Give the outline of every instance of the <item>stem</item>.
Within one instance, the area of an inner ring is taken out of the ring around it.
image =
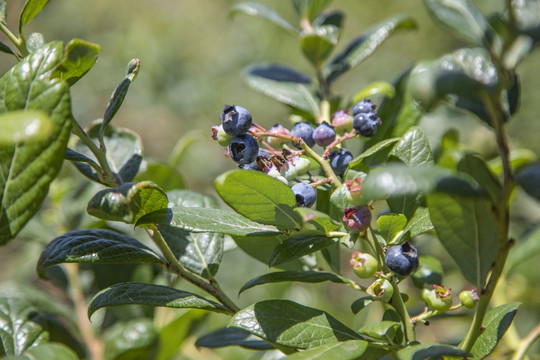
[[[339,179],[332,169],[328,161],[325,160],[320,156],[313,150],[304,142],[302,141],[301,147],[305,150],[305,153],[319,163],[325,172],[331,179],[331,183],[336,187],[338,187],[342,185],[341,181]]]
[[[24,39],[23,37],[19,38],[14,35],[7,27],[6,25],[1,22],[0,23],[0,31],[2,31],[17,48],[20,52],[23,57],[27,55],[28,55],[28,53]]]
[[[160,233],[153,224],[147,231],[160,251],[161,251],[167,262],[167,269],[176,274],[213,296],[233,313],[237,313],[240,309],[221,289],[215,280],[211,280],[208,282],[186,270],[180,263]]]
[[[69,281],[71,297],[73,301],[76,313],[78,326],[85,344],[86,344],[92,360],[102,360],[104,357],[104,346],[103,341],[94,335],[90,325],[91,324],[87,316],[87,309],[83,290],[79,281],[79,264],[75,263],[65,264]]]
[[[474,317],[468,332],[460,347],[469,353],[481,332],[482,324],[495,289],[502,274],[511,243],[508,238],[509,230],[509,200],[515,184],[510,161],[509,148],[504,131],[502,117],[502,111],[499,106],[495,106],[493,101],[489,98],[485,97],[484,102],[489,113],[495,133],[503,168],[503,178],[502,189],[498,200],[494,208],[495,216],[497,224],[498,242],[498,253],[493,268],[486,285],[481,291],[480,298]],[[500,98],[500,94],[495,98]]]
[[[514,354],[514,355],[511,360],[521,360],[525,358],[526,354],[534,342],[540,338],[540,324],[539,324],[521,341],[519,346]]]

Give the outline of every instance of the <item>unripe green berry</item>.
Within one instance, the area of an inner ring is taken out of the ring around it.
[[[459,294],[459,298],[463,306],[464,306],[471,309],[475,307],[476,303],[479,299],[478,294],[477,296],[476,290],[472,290],[470,291],[463,291]]]
[[[452,301],[451,290],[443,286],[434,285],[434,290],[430,291],[427,297],[426,302],[428,306],[437,311],[441,313],[448,311],[452,305]]]
[[[357,251],[352,254],[350,262],[356,275],[361,278],[369,278],[373,277],[378,269],[378,263],[376,259],[372,255],[365,253],[361,253]]]
[[[295,167],[298,174],[300,176],[305,174],[310,170],[311,164],[310,160],[304,157],[299,157],[295,159],[294,160],[294,167]]]
[[[221,146],[226,147],[228,146],[232,138],[232,136],[226,133],[221,125],[217,126],[212,126],[212,137],[213,139],[218,141],[218,142]]]
[[[391,284],[388,280],[384,279],[377,279],[366,289],[366,293],[374,297],[374,300],[380,300],[378,301],[389,302],[392,297],[394,290]]]

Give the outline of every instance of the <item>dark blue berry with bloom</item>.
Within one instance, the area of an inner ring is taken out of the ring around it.
[[[336,133],[333,126],[329,125],[327,122],[323,122],[314,130],[312,136],[315,143],[320,146],[326,146],[330,144],[334,141],[336,137]]]
[[[316,197],[316,193],[314,188],[308,184],[300,182],[292,186],[292,190],[296,198],[297,206],[302,207],[311,207],[315,203]]]
[[[360,113],[356,115],[353,119],[353,126],[357,133],[362,136],[367,137],[371,137],[375,135],[379,126],[382,124],[381,120],[375,112],[370,112],[366,113]]]
[[[240,106],[228,105],[224,105],[223,111],[220,115],[222,122],[223,129],[228,135],[233,136],[237,136],[245,134],[248,131],[252,124],[252,117],[250,113],[244,108]]]
[[[417,269],[419,264],[418,260],[417,249],[413,246],[406,242],[402,243],[404,244],[393,246],[387,250],[385,260],[386,264],[390,270],[399,275],[404,276],[410,275],[412,273]]]
[[[313,134],[314,130],[312,126],[307,122],[299,122],[294,125],[294,126],[290,132],[291,135],[301,138],[309,147],[312,147],[314,144]]]
[[[374,112],[376,107],[371,100],[367,99],[365,99],[355,104],[352,109],[353,116],[355,116],[361,113],[365,113]]]
[[[269,154],[263,149],[259,149],[256,160],[248,164],[243,164],[239,165],[239,167],[245,170],[250,170],[263,171],[257,162],[257,158],[261,157],[261,156],[267,159],[269,158]]]
[[[350,162],[353,158],[352,154],[348,149],[343,148],[338,150],[336,149],[332,150],[329,156],[330,165],[335,173],[339,176],[343,175],[347,169]]]
[[[259,151],[259,147],[257,142],[254,137],[249,134],[245,134],[236,137],[231,140],[229,144],[229,152],[231,157],[236,163],[241,164],[248,164],[256,161],[257,156]]]

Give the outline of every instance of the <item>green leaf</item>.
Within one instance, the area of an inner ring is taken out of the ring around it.
[[[150,161],[142,161],[140,170],[135,178],[135,181],[152,181],[165,191],[176,189],[183,189],[185,186],[184,180],[181,174],[173,167],[166,163],[160,162],[156,160]]]
[[[136,225],[138,226],[148,224],[169,225],[176,228],[191,232],[214,232],[232,235],[243,236],[250,235],[277,234],[281,232],[273,226],[260,224],[252,221],[239,214],[232,212],[218,209],[200,208],[171,208],[162,210],[155,211],[140,218]]]
[[[58,41],[45,46],[22,60],[0,79],[0,114],[13,111],[28,110],[43,112],[50,119],[52,134],[42,141],[25,142],[12,146],[0,145],[0,206],[0,244],[4,244],[16,235],[38,210],[47,193],[50,184],[56,176],[63,162],[63,157],[69,137],[71,125],[71,108],[68,84],[57,79],[50,79],[50,74],[62,57],[62,44]]]
[[[448,28],[452,34],[474,45],[489,46],[497,35],[493,30],[484,16],[471,0],[423,0],[429,13],[434,19]]]
[[[315,348],[295,353],[286,357],[287,360],[324,360],[329,359],[352,360],[360,359],[363,354],[367,354],[369,352],[368,347],[368,342],[361,340],[348,340],[346,341],[322,345]]]
[[[315,20],[320,14],[332,1],[333,0],[309,0],[307,1],[306,10],[306,14],[308,18],[311,22]]]
[[[75,352],[65,345],[60,343],[48,342],[50,343],[42,343],[36,346],[31,347],[20,356],[6,357],[6,360],[9,359],[34,360],[32,359],[47,360],[76,360],[81,359]]]
[[[194,345],[198,347],[217,348],[228,346],[240,346],[248,349],[261,350],[266,350],[273,349],[272,345],[244,330],[235,328],[221,328],[221,329],[205,335],[197,339]]]
[[[381,216],[377,220],[377,229],[380,234],[386,241],[388,243],[392,242],[397,235],[404,230],[407,223],[407,219],[405,215],[401,214],[386,214]]]
[[[45,45],[45,41],[44,36],[40,33],[35,32],[30,35],[26,40],[26,48],[30,54],[31,53],[34,52]]]
[[[56,238],[50,242],[42,252],[37,265],[37,270],[40,276],[45,277],[45,270],[50,266],[62,263],[91,263],[108,264],[131,263],[150,263],[161,264],[162,260],[156,253],[149,248],[138,241],[126,235],[103,229],[95,229],[93,230],[76,230],[68,232],[61,236]]]
[[[112,286],[102,291],[95,296],[88,308],[88,318],[90,318],[94,312],[103,307],[135,304],[142,305],[147,305],[159,307],[167,307],[181,309],[191,308],[212,311],[220,313],[230,313],[229,310],[220,304],[202,297],[196,294],[161,285],[138,283],[121,283]]]
[[[391,321],[380,321],[380,322],[368,324],[362,327],[359,331],[360,334],[367,337],[380,341],[387,343],[392,344],[394,338],[397,333],[401,328],[401,324],[399,322]]]
[[[393,85],[387,82],[383,81],[377,81],[370,84],[359,91],[353,96],[352,103],[356,103],[366,98],[370,98],[375,96],[379,96],[381,95],[390,98],[394,97],[397,94]]]
[[[255,90],[264,94],[280,102],[294,107],[313,115],[317,115],[319,112],[318,102],[314,94],[313,86],[309,77],[287,66],[274,64],[256,64],[246,68],[243,73],[246,83]]]
[[[351,42],[344,51],[337,56],[324,68],[324,72],[327,82],[331,83],[347,71],[355,67],[368,57],[391,35],[396,31],[400,29],[416,28],[416,22],[411,18],[404,15],[395,15],[386,19],[370,28],[366,33],[358,37]]]
[[[430,288],[430,287],[426,285],[442,285],[442,281],[444,273],[441,263],[438,259],[430,256],[418,256],[419,266],[415,273],[412,274],[411,277],[416,287],[421,288],[425,287]]]
[[[439,239],[447,251],[457,264],[466,279],[479,289],[483,288],[486,277],[497,255],[498,249],[498,242],[497,225],[490,201],[478,198],[467,198],[445,194],[430,194],[427,198],[431,218]]]
[[[70,86],[75,83],[91,69],[96,62],[98,54],[101,50],[100,46],[96,44],[79,39],[72,39],[66,46],[64,56],[62,60],[53,71],[52,76],[54,78],[59,78],[67,81]]]
[[[27,24],[38,14],[42,11],[42,10],[47,4],[49,0],[27,0],[22,10],[19,21],[19,34],[22,34],[25,26]]]
[[[7,45],[2,42],[0,42],[0,52],[3,52],[8,54],[17,56],[15,52]]]
[[[176,189],[169,191],[168,190],[166,194],[169,200],[169,207],[204,208],[210,208],[217,209],[218,207],[217,203],[212,197],[198,192],[182,189]]]
[[[45,113],[34,110],[17,110],[3,113],[0,113],[0,123],[2,127],[2,131],[0,134],[0,147],[11,147],[26,142],[41,142],[46,141],[53,134],[53,124]]]
[[[157,324],[159,333],[159,348],[156,356],[155,350],[153,355],[155,360],[170,360],[176,354],[177,354],[187,338],[193,335],[193,329],[203,322],[204,322],[209,313],[202,310],[193,309],[191,310],[185,310],[180,314],[175,314],[173,320],[165,324]]]
[[[527,166],[531,165],[538,160],[536,153],[529,149],[522,148],[519,148],[511,150],[510,155],[510,164],[513,171],[517,173],[524,169]],[[500,176],[502,175],[503,171],[502,163],[500,157],[496,157],[488,162],[488,167],[495,175]]]
[[[479,156],[468,153],[462,157],[457,166],[458,170],[471,176],[484,189],[491,199],[494,204],[498,202],[502,188],[500,182],[490,170],[484,160],[479,157]]]
[[[0,23],[6,25],[7,15],[7,5],[6,1],[8,0],[0,0]]]
[[[350,284],[351,280],[345,278],[337,274],[328,272],[310,271],[282,271],[276,272],[269,273],[253,278],[243,285],[239,292],[239,294],[253,287],[270,283],[289,282],[320,283],[319,282],[329,281],[335,283]]]
[[[125,77],[116,88],[111,96],[106,108],[101,125],[99,129],[98,136],[99,139],[102,139],[105,130],[121,106],[127,94],[129,87],[136,77],[140,69],[140,63],[139,59],[132,59],[127,66],[127,73]]]
[[[469,177],[463,174],[453,173],[449,170],[433,166],[417,166],[411,167],[401,164],[391,164],[384,168],[378,168],[372,171],[366,178],[363,183],[362,194],[366,201],[371,200],[386,199],[392,196],[402,196],[409,195],[426,194],[434,192],[441,192],[466,196],[476,197],[485,196],[483,190]]]
[[[520,304],[516,302],[512,302],[501,305],[489,311],[486,315],[483,322],[483,328],[485,328],[476,341],[471,351],[473,355],[473,359],[485,359],[495,348],[500,339],[503,337],[506,331],[510,326],[516,314]]]
[[[301,224],[300,216],[292,210],[296,205],[296,199],[293,193],[289,187],[280,181],[261,172],[238,170],[232,170],[218,177],[215,182],[215,186],[218,193],[225,202],[237,212],[251,220],[265,224],[274,225],[281,228],[290,229],[299,228]]]
[[[515,18],[517,27],[520,30],[531,36],[537,41],[540,37],[540,3],[535,0],[522,0],[524,1],[514,2],[511,3],[512,9],[510,10]]]
[[[364,308],[370,304],[373,303],[373,297],[371,296],[364,296],[354,301],[351,305],[351,310],[355,315],[359,312]]]
[[[505,267],[505,271],[510,272],[517,266],[526,261],[532,258],[537,254],[540,253],[540,226],[536,226],[525,233],[525,234],[520,236],[516,244],[512,249],[508,255]]]
[[[405,347],[397,352],[397,354],[400,360],[417,360],[437,358],[443,356],[457,356],[461,357],[469,355],[467,352],[456,347],[448,345],[432,343],[433,344],[419,344]]]
[[[247,15],[261,17],[266,20],[288,31],[293,33],[297,33],[297,30],[278,13],[274,10],[260,3],[254,2],[244,2],[240,3],[234,4],[231,8],[229,15],[234,16],[239,13],[243,13]]]
[[[104,335],[105,343],[105,349],[106,359],[146,359],[153,358],[154,351],[158,346],[158,335],[152,320],[147,318],[142,318],[138,319],[132,319],[126,322],[117,322],[107,329]]]
[[[280,345],[298,349],[308,349],[331,343],[349,340],[362,340],[360,335],[337,320],[329,314],[321,310],[304,306],[288,300],[268,300],[259,302],[244,309],[235,314],[231,320],[229,326],[245,330],[263,339],[271,341]]]
[[[30,348],[48,340],[49,335],[38,321],[36,321],[39,315],[34,307],[25,300],[13,298],[0,298],[0,337],[5,354],[10,355],[20,355]]]
[[[350,206],[346,195],[347,189],[345,185],[342,185],[334,190],[331,195],[330,200],[330,211],[329,213],[332,218],[338,221],[342,221],[344,214],[344,209]]]
[[[339,29],[335,26],[331,25],[325,25],[313,28],[310,32],[302,32],[300,38],[301,49],[305,57],[315,66],[320,66],[328,57],[338,42]]]
[[[276,246],[269,260],[269,266],[274,266],[291,261],[325,248],[336,243],[336,240],[329,238],[324,235],[316,234],[308,234],[295,235],[286,239]]]
[[[302,218],[303,224],[304,222],[303,228],[307,230],[314,230],[326,234],[329,232],[338,230],[341,226],[341,223],[334,220],[328,215],[323,212],[321,212],[310,208],[300,207],[294,209]]]
[[[142,160],[143,152],[142,140],[138,134],[128,129],[120,128],[109,126],[105,129],[103,141],[107,150],[107,159],[112,171],[121,183],[131,182],[135,178]],[[77,169],[92,180],[99,182],[99,178],[93,169],[86,164],[74,163]],[[102,122],[97,121],[93,123],[86,131],[87,135],[97,143]],[[74,150],[97,162],[93,154],[81,140],[78,140],[75,145]]]
[[[389,147],[393,149],[396,144],[402,138],[390,138],[392,139],[387,139],[377,143],[366,150],[361,154],[350,162],[349,165],[350,169],[356,170],[360,170],[362,167],[364,159],[371,157],[383,152],[388,152]]]
[[[285,235],[279,235],[275,236],[232,236],[237,246],[244,252],[254,258],[265,264],[269,263],[272,254],[275,248],[279,243],[287,238]],[[275,266],[276,267],[281,269],[297,271],[303,269],[303,263],[301,258],[287,263]]]
[[[135,183],[127,183],[116,188],[106,189],[99,192],[90,200],[87,209],[89,214],[104,220],[121,221],[130,224],[135,224],[142,217],[157,210],[166,209],[168,204],[168,200],[166,194],[158,186],[150,181]]]
[[[529,195],[537,200],[540,200],[540,189],[538,186],[540,179],[540,163],[535,163],[520,170],[516,175],[516,180],[521,188]]]
[[[403,136],[403,139],[397,143],[392,152],[392,155],[396,157],[405,164],[410,166],[429,165],[433,165],[434,163],[431,147],[428,140],[423,131],[419,128],[413,128]]]

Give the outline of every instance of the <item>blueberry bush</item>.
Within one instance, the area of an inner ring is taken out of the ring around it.
[[[537,324],[520,335],[513,321],[521,304],[501,290],[516,287],[513,269],[540,252],[536,223],[527,224],[524,232],[517,232],[511,211],[520,193],[539,201],[540,165],[527,149],[514,147],[505,128],[519,108],[521,80],[517,68],[540,41],[540,1],[500,1],[503,11],[485,15],[471,0],[425,0],[423,4],[434,21],[468,46],[406,68],[395,81],[380,80],[347,94],[336,94],[335,81],[352,73],[391,36],[417,27],[414,18],[397,14],[371,27],[348,44],[340,44],[346,13],[329,8],[331,0],[291,0],[296,23],[261,2],[239,2],[229,10],[234,17],[256,16],[298,39],[301,53],[313,69],[310,76],[289,64],[253,63],[242,72],[248,86],[286,106],[290,117],[268,128],[242,104],[214,104],[216,123],[209,132],[235,168],[215,178],[215,190],[220,199],[187,189],[174,161],[164,162],[143,157],[141,137],[133,131],[113,125],[114,119],[141,67],[138,58],[128,62],[126,73],[113,92],[101,118],[84,129],[72,112],[70,87],[82,79],[97,61],[101,46],[84,40],[46,41],[41,33],[25,34],[25,27],[47,4],[48,0],[26,0],[15,31],[8,23],[8,2],[0,0],[0,29],[9,41],[0,45],[3,55],[17,61],[0,79],[0,241],[3,245],[29,238],[43,239],[40,255],[26,260],[36,263],[41,284],[11,284],[0,291],[0,350],[7,359],[193,359],[187,348],[212,349],[217,354],[224,347],[241,347],[243,358],[337,359],[532,358],[540,330]],[[434,147],[419,122],[442,106],[461,111],[490,131],[497,152],[488,156],[469,150],[450,129]],[[319,296],[333,298],[335,307],[309,307],[298,293],[261,292],[256,302],[246,304],[242,297],[250,288],[269,288],[278,283],[298,288],[328,282],[330,291]],[[269,272],[253,277],[246,264],[238,263],[244,286],[226,289],[216,275],[234,273],[220,264],[234,247],[269,266]],[[215,317],[226,318],[225,325],[200,333]],[[531,318],[539,320],[534,310],[529,310]]]

